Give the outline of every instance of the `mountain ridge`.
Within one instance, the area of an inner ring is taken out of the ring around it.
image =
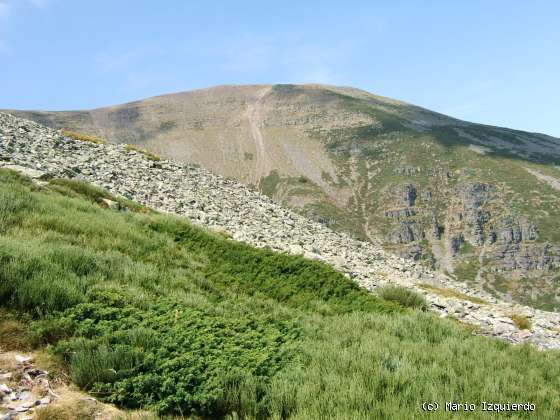
[[[338,93],[345,94],[349,96],[374,98],[385,102],[409,107],[440,116],[458,123],[474,124],[482,127],[504,129],[515,131],[522,133],[544,136],[560,141],[560,137],[537,131],[529,131],[521,129],[509,127],[504,125],[496,125],[471,121],[447,115],[443,112],[432,110],[424,106],[420,106],[406,101],[372,93],[364,89],[358,88],[348,85],[334,85],[318,83],[309,83],[297,84],[287,83],[283,84],[267,83],[259,84],[229,84],[215,85],[188,90],[184,90],[153,95],[120,103],[109,104],[98,106],[91,108],[82,108],[55,110],[41,109],[32,110],[19,108],[10,108],[0,109],[0,111],[13,114],[38,112],[36,113],[47,113],[51,114],[89,112],[96,110],[107,109],[132,105],[135,105],[144,101],[169,97],[186,95],[199,92],[200,93],[206,92],[240,88],[258,88],[278,86],[293,86],[323,89]]]

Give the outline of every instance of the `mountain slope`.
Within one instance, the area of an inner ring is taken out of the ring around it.
[[[414,106],[355,89],[315,85],[259,85],[255,86],[220,87],[157,97],[118,106],[78,112],[13,112],[60,129],[67,128],[97,135],[116,143],[132,143],[166,157],[199,164],[215,172],[254,186],[277,201],[295,208],[332,228],[350,232],[360,238],[368,238],[401,255],[411,257],[500,297],[551,310],[560,308],[557,284],[560,274],[560,229],[557,223],[560,212],[560,140],[544,135],[464,122]]]
[[[251,247],[194,226],[182,218],[159,214],[80,181],[51,179],[37,183],[10,170],[0,169],[0,308],[13,311],[16,319],[25,319],[31,342],[42,347],[49,342],[76,384],[99,398],[126,408],[142,407],[164,414],[210,418],[282,418],[305,419],[338,418],[367,419],[375,418],[402,419],[413,415],[418,418],[450,418],[447,412],[425,413],[421,408],[422,401],[470,401],[482,410],[481,401],[527,403],[516,410],[521,419],[537,412],[541,418],[556,418],[560,412],[559,351],[539,351],[531,346],[515,346],[474,335],[458,323],[419,311],[411,311],[372,296],[323,263]],[[120,205],[105,209],[108,199]]]

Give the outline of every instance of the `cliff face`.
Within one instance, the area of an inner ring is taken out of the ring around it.
[[[558,270],[560,266],[560,246],[541,239],[538,225],[531,216],[515,214],[515,207],[507,207],[507,199],[497,184],[457,181],[444,188],[439,202],[431,190],[436,183],[421,188],[413,183],[404,184],[389,194],[386,201],[393,206],[384,213],[388,232],[385,236],[385,243],[400,255],[423,261],[432,267],[451,273],[458,279],[466,281],[474,287],[480,286],[492,293],[525,302],[539,302],[552,305],[557,292]]]
[[[102,136],[115,143],[133,143],[166,157],[203,166],[219,174],[239,180],[331,228],[352,233],[358,238],[371,240],[400,255],[411,258],[500,297],[548,309],[560,309],[557,284],[560,279],[560,168],[560,140],[548,136],[464,122],[414,106],[355,89],[313,85],[260,85],[256,86],[221,87],[158,97],[113,107],[77,112],[14,112],[18,115],[58,128],[66,128]]]

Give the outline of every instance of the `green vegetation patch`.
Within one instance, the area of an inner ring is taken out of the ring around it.
[[[280,176],[276,170],[275,170],[265,177],[261,178],[259,185],[259,189],[261,193],[271,197],[273,196],[279,183],[281,179]]]
[[[459,249],[459,254],[464,255],[471,254],[475,252],[475,247],[471,244],[470,243],[465,241],[465,242],[462,243]]]
[[[166,131],[171,130],[177,127],[177,123],[174,121],[162,121],[160,124],[160,130]]]
[[[476,278],[479,268],[478,260],[472,259],[468,261],[462,261],[458,263],[454,269],[454,274],[459,281],[473,282]]]
[[[311,219],[323,224],[336,231],[343,231],[352,235],[356,238],[363,240],[367,240],[367,236],[363,228],[363,222],[360,216],[341,209],[335,205],[329,202],[325,198],[319,201],[305,205],[302,211],[302,213]]]
[[[197,308],[173,298],[160,297],[141,302],[122,289],[92,291],[88,296],[88,301],[67,310],[59,320],[69,321],[73,326],[75,337],[58,342],[56,352],[61,354],[69,365],[74,383],[103,399],[130,408],[149,407],[160,412],[189,413],[208,416],[230,411],[223,388],[244,378],[270,378],[295,357],[294,343],[302,333],[295,319],[277,314],[265,315],[264,307],[244,311],[230,303],[215,311],[205,308]]]
[[[0,170],[0,306],[5,310],[1,333],[25,343],[47,344],[69,369],[73,381],[96,397],[123,407],[148,409],[166,415],[211,418],[272,418],[315,419],[428,418],[421,410],[421,401],[527,401],[536,404],[539,418],[557,418],[560,412],[560,354],[473,336],[452,322],[421,311],[411,311],[367,293],[347,278],[320,262],[250,247],[193,226],[184,219],[164,215],[113,211],[101,208],[89,195],[58,184],[39,187],[10,171]],[[430,413],[429,418],[446,418],[446,414]]]
[[[394,302],[404,307],[423,310],[428,310],[428,305],[426,299],[418,293],[404,287],[396,286],[384,286],[378,291],[378,295],[383,299],[390,302]]]
[[[98,204],[102,204],[103,200],[109,200],[118,203],[121,208],[140,213],[155,213],[154,211],[133,201],[120,197],[114,196],[103,189],[82,181],[67,179],[53,179],[49,181],[49,186],[50,190],[55,191],[59,194],[71,197],[81,197]]]

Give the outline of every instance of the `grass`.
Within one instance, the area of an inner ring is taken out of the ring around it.
[[[155,161],[160,161],[161,157],[153,153],[139,147],[135,145],[130,144],[126,144],[125,149],[130,152],[136,152],[141,154],[147,157],[148,160]]]
[[[462,243],[459,249],[459,254],[465,255],[467,254],[471,254],[475,251],[475,247],[471,244],[470,243],[465,241],[465,242]]]
[[[140,213],[153,213],[154,211],[148,208],[130,200],[115,196],[100,188],[80,181],[68,179],[53,179],[49,181],[51,190],[53,190],[62,195],[79,198],[80,197],[84,198],[93,203],[104,205],[103,200],[109,200],[118,203],[120,208]]]
[[[64,390],[62,397],[49,405],[36,408],[33,418],[35,420],[81,420],[100,419],[123,420],[156,420],[162,418],[153,413],[142,411],[131,411],[125,412],[118,410],[112,406],[100,404],[98,401],[87,400],[83,394],[78,392]]]
[[[456,264],[453,274],[459,281],[470,282],[475,282],[479,268],[479,263],[475,258],[465,261],[461,261]]]
[[[412,311],[362,291],[354,283],[320,262],[250,247],[190,225],[186,220],[159,214],[114,211],[101,208],[88,194],[69,193],[58,185],[37,186],[10,171],[0,170],[0,305],[12,319],[23,319],[36,345],[50,344],[51,351],[64,363],[74,381],[97,398],[130,409],[144,408],[163,415],[211,418],[289,418],[294,419],[449,418],[446,412],[427,414],[421,411],[421,401],[532,401],[537,407],[539,418],[559,418],[560,354],[555,351],[540,352],[528,346],[515,346],[474,335],[452,322],[423,311]],[[525,413],[517,413],[519,418],[529,418]]]
[[[67,137],[69,137],[75,140],[92,143],[99,144],[106,144],[107,142],[106,140],[96,136],[77,132],[69,130],[62,130],[62,134]]]
[[[510,319],[514,322],[517,327],[518,328],[522,330],[527,330],[531,329],[532,325],[530,319],[526,316],[519,314],[514,314],[510,316]]]
[[[32,347],[32,342],[28,333],[27,326],[13,314],[9,313],[4,310],[0,309],[0,350],[5,351],[17,350],[24,351]]]
[[[396,286],[384,286],[378,291],[378,295],[384,300],[391,302],[394,302],[402,306],[415,309],[426,310],[428,309],[428,305],[424,297],[413,291],[404,287]]]
[[[276,170],[273,170],[270,174],[266,176],[261,178],[259,182],[259,189],[261,193],[266,195],[272,198],[274,194],[280,181],[280,176]]]
[[[444,288],[439,287],[427,284],[420,284],[420,287],[425,290],[443,297],[454,298],[462,300],[469,301],[476,304],[487,304],[489,303],[480,298],[467,295],[458,291],[452,289]]]
[[[95,418],[95,408],[82,402],[77,401],[75,405],[71,406],[47,406],[36,409],[36,412],[33,418],[36,420],[61,420],[82,419]]]

